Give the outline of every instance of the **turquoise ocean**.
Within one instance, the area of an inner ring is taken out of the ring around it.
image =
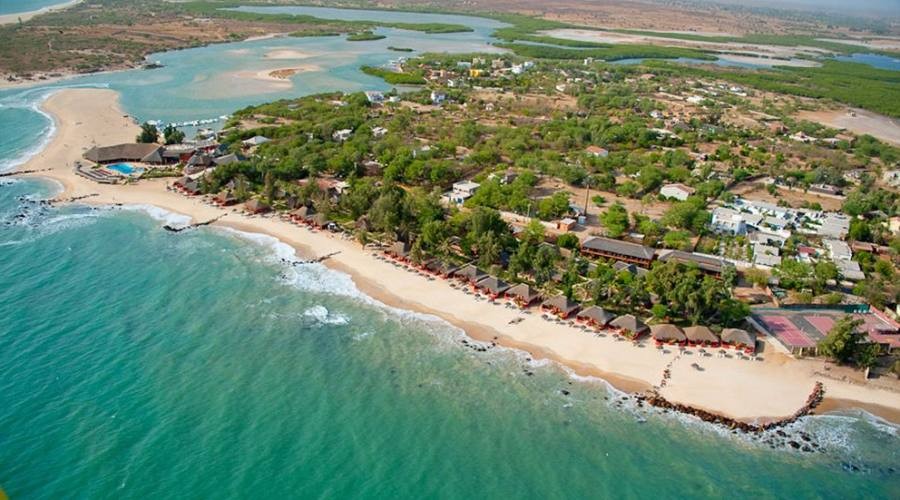
[[[149,207],[47,206],[59,187],[46,180],[1,178],[0,193],[0,486],[13,498],[281,498],[720,498],[897,498],[900,494],[900,438],[895,427],[862,412],[808,417],[787,429],[787,437],[748,438],[692,419],[642,408],[599,380],[577,378],[554,364],[531,361],[521,353],[496,348],[480,353],[462,346],[463,332],[438,319],[386,307],[358,292],[347,275],[316,265],[287,265],[295,256],[289,248],[268,237],[212,228],[169,234],[161,226],[180,217]],[[165,68],[95,75],[47,86],[0,91],[0,169],[10,169],[38,150],[55,127],[38,109],[40,101],[56,87],[103,86],[119,90],[125,110],[140,119],[183,120],[220,116],[247,104],[321,91],[386,88],[356,70],[360,64],[381,64],[397,56],[386,45],[469,52],[488,48],[488,24],[474,33],[436,36],[386,29],[387,40],[357,45],[338,39],[273,39],[153,55]],[[297,75],[293,91],[257,92],[223,84],[222,73],[247,68],[285,67],[285,61],[266,61],[264,54],[285,48],[315,54],[322,71]],[[796,451],[786,441],[816,442],[816,452]],[[421,23],[433,17],[415,14]]]

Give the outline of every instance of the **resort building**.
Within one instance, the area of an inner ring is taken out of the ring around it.
[[[128,161],[155,164],[160,164],[164,163],[163,156],[164,147],[155,143],[128,143],[109,146],[95,146],[84,153],[83,156],[86,160],[99,164],[107,164]]]
[[[652,262],[655,254],[652,248],[637,244],[603,237],[591,237],[581,244],[581,252],[589,256],[607,258],[648,267]]]
[[[672,261],[689,266],[693,265],[698,267],[703,272],[717,277],[721,275],[725,268],[731,265],[723,259],[717,257],[695,253],[691,253],[677,250],[673,250],[666,253],[662,253],[659,258],[660,262],[668,262]]]
[[[595,157],[608,157],[609,151],[604,148],[597,146],[592,145],[585,148],[585,152]]]

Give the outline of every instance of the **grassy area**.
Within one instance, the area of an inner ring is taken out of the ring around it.
[[[767,91],[820,99],[829,99],[900,119],[900,72],[878,69],[864,64],[826,60],[821,67],[808,68],[798,67],[778,67],[768,70],[708,69],[669,64],[664,62],[649,62],[648,66],[663,69],[670,74],[687,75],[698,77],[720,78],[733,82]]]
[[[190,2],[179,4],[185,11],[198,15],[232,19],[251,22],[270,22],[303,24],[310,25],[323,24],[342,27],[341,32],[354,32],[379,27],[384,27],[417,31],[431,34],[446,33],[471,32],[472,28],[458,24],[436,23],[411,23],[368,21],[352,21],[322,18],[309,15],[262,13],[228,10],[240,6],[271,6],[273,5],[238,1],[229,1],[225,2]]]
[[[363,31],[361,32],[353,33],[349,34],[346,38],[347,41],[355,42],[364,41],[370,41],[379,40],[387,37],[384,35],[377,34],[371,31]]]
[[[601,59],[607,61],[613,61],[637,58],[658,58],[662,59],[691,58],[705,60],[715,60],[715,57],[698,50],[670,47],[666,47],[647,45],[612,45],[601,48],[586,48],[582,49],[550,46],[546,45],[536,45],[513,43],[501,43],[496,45],[511,50],[518,56],[542,59],[551,59],[574,60],[588,58]]]
[[[393,85],[416,85],[425,84],[426,82],[421,72],[396,72],[381,68],[370,66],[361,66],[361,71],[367,74],[381,78],[386,82]]]

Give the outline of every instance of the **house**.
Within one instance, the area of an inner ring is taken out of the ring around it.
[[[218,166],[221,165],[225,165],[242,161],[246,159],[241,155],[236,154],[232,153],[214,158],[213,162]]]
[[[353,130],[351,129],[340,129],[342,130],[335,131],[332,135],[333,139],[340,142],[344,142],[351,137]]]
[[[591,145],[585,148],[585,152],[595,157],[601,157],[605,158],[609,155],[609,151],[604,148],[595,145]]]
[[[777,247],[759,243],[753,245],[753,263],[757,265],[769,267],[774,267],[781,264],[780,249]]]
[[[567,232],[573,230],[577,224],[577,220],[572,218],[567,217],[557,221],[556,228],[561,231]]]
[[[480,186],[478,183],[471,181],[460,181],[453,184],[452,191],[445,196],[452,202],[458,204],[462,204],[475,193]]]
[[[511,184],[518,176],[517,172],[512,169],[508,169],[503,172],[494,172],[488,175],[488,179],[498,179],[501,184]]]
[[[380,104],[384,102],[384,96],[382,92],[378,91],[366,91],[365,94],[367,99],[369,103],[374,104]]]
[[[627,262],[647,267],[651,264],[655,254],[653,249],[642,245],[603,237],[590,237],[581,244],[581,250],[583,254],[595,257],[607,258],[619,261]]]
[[[842,241],[834,239],[824,239],[823,244],[828,251],[830,256],[833,261],[844,260],[852,260],[852,251],[849,245]]]
[[[847,234],[849,232],[850,220],[847,216],[842,214],[829,212],[825,214],[820,225],[816,230],[816,234],[824,238],[828,238],[843,239]]]
[[[681,183],[665,184],[660,190],[660,195],[661,195],[667,198],[673,198],[681,201],[685,200],[696,191],[692,188]]]
[[[373,137],[378,138],[382,137],[387,134],[388,130],[384,127],[379,126],[372,128],[372,133]]]
[[[432,91],[430,95],[430,99],[433,105],[440,105],[444,103],[447,99],[447,95],[445,93],[436,91]]]
[[[741,213],[729,208],[722,207],[718,207],[713,210],[710,225],[713,232],[735,235],[743,235],[747,233],[747,226]]]
[[[261,135],[257,135],[241,142],[244,147],[254,147],[270,142],[270,139]]]
[[[842,189],[836,186],[831,185],[827,184],[812,184],[808,190],[809,192],[823,194],[833,196],[838,196],[842,194]]]
[[[481,76],[484,72],[484,70],[475,68],[471,68],[468,70],[469,76],[469,77],[473,78],[477,78]]]

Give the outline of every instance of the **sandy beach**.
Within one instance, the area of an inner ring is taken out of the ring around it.
[[[38,15],[65,9],[75,5],[81,2],[81,0],[71,0],[61,4],[46,7],[32,11],[8,14],[0,15],[0,25],[15,23],[20,21],[24,22]]]
[[[45,150],[19,168],[23,170],[47,170],[34,174],[56,179],[66,188],[59,198],[97,194],[84,201],[92,203],[152,205],[202,221],[228,214],[215,225],[271,235],[296,248],[302,256],[315,257],[338,252],[325,263],[350,275],[363,292],[390,306],[436,315],[465,330],[469,336],[529,352],[534,357],[555,360],[580,375],[600,377],[623,391],[640,391],[659,384],[665,367],[677,357],[677,349],[664,355],[649,342],[642,346],[614,340],[612,336],[600,337],[570,326],[544,321],[537,310],[527,314],[474,299],[438,280],[432,280],[377,259],[354,242],[333,235],[299,228],[276,217],[252,217],[205,204],[201,197],[188,197],[166,190],[166,184],[174,179],[149,180],[127,185],[100,185],[74,175],[72,165],[89,146],[133,141],[138,127],[123,114],[114,91],[102,89],[65,89],[49,97],[42,107],[57,120],[57,134]],[[861,407],[888,420],[900,423],[900,391],[887,381],[859,382],[859,374],[814,360],[796,360],[778,352],[766,342],[760,361],[700,356],[696,351],[673,362],[671,378],[661,392],[665,398],[747,421],[762,421],[788,416],[802,406],[817,381],[824,382],[828,409]],[[521,322],[511,326],[510,319],[523,318]],[[702,372],[692,367],[692,362],[701,365]]]

